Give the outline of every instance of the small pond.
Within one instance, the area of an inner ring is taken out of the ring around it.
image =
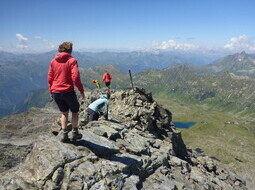
[[[196,124],[196,122],[173,122],[173,123],[177,129],[178,128],[189,129],[190,128]]]

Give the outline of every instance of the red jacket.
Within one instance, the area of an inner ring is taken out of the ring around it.
[[[80,77],[77,60],[76,59],[72,57],[70,53],[62,52],[60,54],[59,52],[51,62],[48,73],[48,81],[49,91],[52,93],[62,93],[74,91],[74,83],[79,90],[82,94],[84,91],[83,86],[81,82]]]
[[[106,82],[111,82],[112,76],[107,72],[105,73],[104,74],[102,78],[103,81]]]

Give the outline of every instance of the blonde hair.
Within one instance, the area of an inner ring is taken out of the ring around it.
[[[72,52],[72,48],[73,44],[70,42],[63,42],[63,43],[59,45],[58,51],[61,52],[73,53]]]

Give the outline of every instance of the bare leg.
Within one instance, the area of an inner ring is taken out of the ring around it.
[[[71,140],[74,141],[81,139],[83,135],[82,134],[78,132],[78,124],[79,114],[77,113],[72,113],[72,135]]]
[[[68,116],[68,112],[62,112],[61,120],[61,124],[62,130],[66,131],[67,130]]]
[[[72,113],[72,127],[74,131],[77,131],[78,129],[78,121],[79,117],[78,113]]]

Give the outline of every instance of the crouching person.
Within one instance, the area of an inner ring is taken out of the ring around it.
[[[105,94],[100,95],[100,98],[91,103],[88,107],[89,121],[93,121],[98,120],[101,112],[102,112],[102,108],[104,107],[104,109],[103,114],[105,119],[108,120],[108,109],[109,103],[108,99],[110,98],[110,93],[108,92]]]
[[[68,142],[69,140],[67,128],[69,109],[72,113],[72,133],[71,140],[75,141],[82,138],[82,134],[78,133],[78,122],[79,116],[78,114],[80,105],[79,104],[76,94],[74,90],[74,84],[80,92],[82,98],[84,99],[84,89],[82,84],[80,78],[77,60],[71,56],[72,50],[72,42],[65,42],[58,46],[60,47],[58,49],[59,52],[53,60],[51,61],[48,73],[48,82],[50,94],[51,99],[54,99],[59,109],[62,113],[61,118],[61,125],[60,138],[61,142]]]

